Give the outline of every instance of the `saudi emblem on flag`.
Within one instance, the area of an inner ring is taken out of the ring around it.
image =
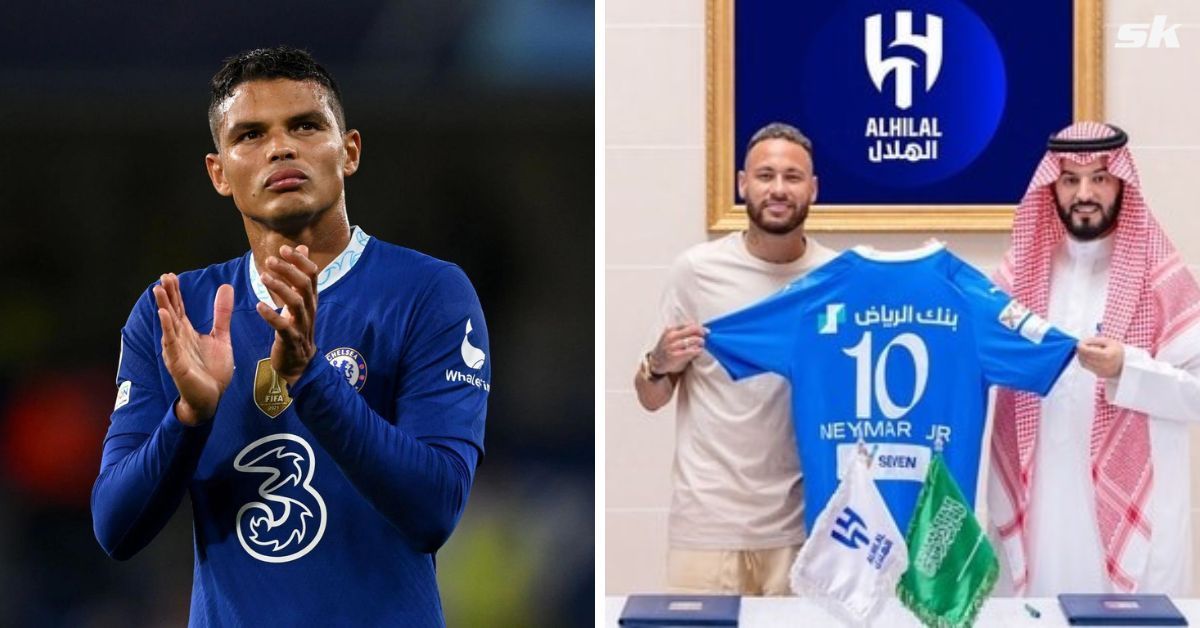
[[[957,628],[971,626],[980,608],[995,584],[998,574],[998,564],[993,549],[939,453],[935,455],[930,465],[909,526],[907,540],[910,562],[896,589],[898,598],[927,626],[942,628]]]

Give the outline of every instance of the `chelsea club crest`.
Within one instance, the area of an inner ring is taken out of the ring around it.
[[[348,383],[358,391],[362,389],[367,377],[367,365],[361,353],[352,348],[344,347],[329,351],[325,356],[329,363],[340,370]]]

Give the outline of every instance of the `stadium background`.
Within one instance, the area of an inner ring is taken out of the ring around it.
[[[586,0],[349,1],[335,4],[306,1],[290,3],[166,3],[122,10],[105,3],[9,4],[0,25],[0,465],[0,625],[173,626],[186,624],[192,569],[190,511],[186,503],[152,544],[127,563],[107,559],[92,535],[89,499],[112,401],[120,329],[138,295],[162,272],[196,268],[240,255],[248,248],[236,208],[212,190],[202,164],[212,147],[206,123],[207,83],[223,58],[243,49],[285,43],[307,48],[337,77],[350,124],[364,133],[364,165],[347,184],[349,218],[375,236],[458,263],[474,281],[488,318],[495,367],[487,430],[487,451],[463,520],[437,559],[447,620],[451,626],[585,625],[593,617],[593,173],[593,4]]]

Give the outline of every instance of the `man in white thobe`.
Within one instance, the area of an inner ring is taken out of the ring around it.
[[[1025,305],[1065,331],[1081,338],[1077,357],[1045,399],[1003,390],[997,395],[988,510],[1005,550],[1001,557],[1013,591],[1040,598],[1066,592],[1158,592],[1191,596],[1191,530],[1189,426],[1200,419],[1200,288],[1146,206],[1124,132],[1110,125],[1081,121],[1055,134],[1014,217],[1012,245],[998,274],[998,283]]]

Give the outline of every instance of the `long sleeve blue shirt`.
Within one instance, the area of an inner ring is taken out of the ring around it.
[[[213,299],[220,284],[233,284],[236,294],[230,329],[236,370],[212,420],[198,427],[183,426],[173,412],[178,393],[161,359],[161,331],[153,295],[148,289],[134,308],[123,331],[117,398],[92,499],[95,534],[109,555],[125,560],[152,541],[187,495],[192,502],[195,554],[191,625],[379,625],[438,626],[444,624],[434,573],[433,553],[445,542],[461,515],[483,447],[483,431],[492,369],[486,327],[476,294],[463,272],[453,265],[371,238],[356,228],[348,249],[320,273],[316,335],[318,351],[299,380],[290,388],[270,369],[269,354],[275,333],[255,311],[257,300],[271,301],[258,278],[250,255],[179,276],[187,315],[201,334],[211,329]]]

